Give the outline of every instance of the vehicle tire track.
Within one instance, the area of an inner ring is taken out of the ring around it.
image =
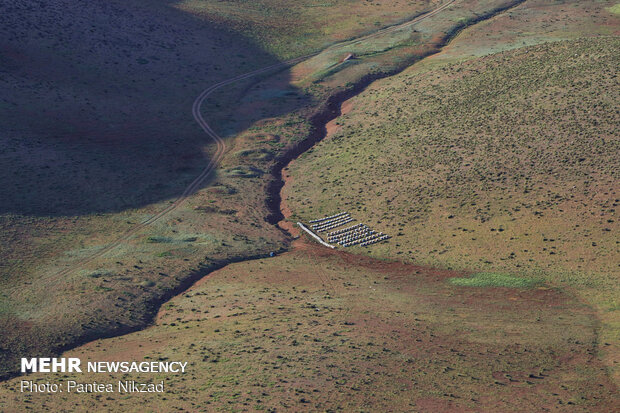
[[[212,93],[221,88],[232,83],[252,77],[272,70],[297,63],[309,57],[308,55],[272,65],[250,72],[228,79],[213,85],[203,91],[195,100],[192,107],[192,114],[195,120],[207,135],[215,141],[216,145],[216,150],[213,156],[207,165],[195,179],[188,185],[180,196],[168,206],[153,216],[129,229],[114,241],[91,255],[79,261],[71,266],[56,273],[53,277],[58,277],[70,274],[70,273],[100,257],[119,246],[122,243],[146,227],[158,221],[182,205],[200,186],[209,175],[213,172],[225,153],[227,147],[223,138],[218,135],[205,120],[201,112],[201,107],[204,102]]]
[[[111,251],[146,227],[158,221],[182,205],[188,197],[195,193],[208,176],[214,171],[227,149],[224,139],[214,131],[204,118],[201,112],[202,103],[215,91],[225,86],[277,69],[296,64],[322,53],[327,50],[346,44],[354,44],[408,27],[435,15],[452,5],[458,0],[450,0],[444,4],[429,12],[406,22],[385,28],[353,40],[335,44],[321,51],[281,62],[221,81],[203,90],[193,103],[192,108],[192,114],[195,120],[203,130],[216,144],[216,151],[207,165],[195,179],[189,184],[178,198],[165,208],[153,216],[129,229],[112,242],[96,252],[64,269],[57,272],[51,277],[54,279],[67,275]]]

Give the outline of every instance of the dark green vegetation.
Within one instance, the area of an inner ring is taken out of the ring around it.
[[[86,360],[189,361],[186,375],[91,374],[57,375],[58,382],[69,380],[108,382],[125,379],[165,381],[166,394],[58,394],[52,397],[38,394],[26,395],[14,390],[20,379],[14,379],[0,386],[0,409],[7,412],[41,405],[53,411],[91,411],[158,412],[181,411],[412,411],[429,412],[468,411],[529,412],[555,410],[566,412],[612,412],[614,388],[593,351],[596,341],[594,314],[588,307],[554,289],[474,288],[453,286],[445,280],[464,274],[363,258],[310,245],[301,246],[278,257],[232,264],[214,273],[164,306],[154,326],[125,336],[91,343],[65,354]],[[33,374],[29,379],[44,383],[51,375]]]

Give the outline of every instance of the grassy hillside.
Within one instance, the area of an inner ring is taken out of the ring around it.
[[[208,162],[213,153],[210,139],[198,128],[191,116],[192,102],[204,87],[237,74],[278,62],[283,52],[271,52],[245,28],[235,32],[227,22],[178,8],[181,3],[133,1],[129,2],[81,3],[65,0],[41,8],[28,1],[7,4],[2,16],[3,94],[2,119],[6,119],[3,138],[0,230],[2,234],[0,327],[9,333],[0,336],[2,373],[14,370],[17,355],[48,354],[90,339],[134,330],[147,324],[161,302],[223,263],[264,254],[287,247],[287,235],[265,220],[272,212],[265,203],[273,178],[269,172],[283,154],[312,132],[312,117],[332,94],[352,90],[369,75],[378,76],[398,69],[436,48],[461,23],[461,17],[487,13],[512,4],[509,0],[464,1],[452,7],[419,35],[409,26],[377,35],[367,41],[336,46],[306,65],[241,83],[212,95],[203,110],[206,117],[228,140],[228,150],[219,168],[184,205],[86,264],[82,262],[112,244],[118,237],[167,208]],[[368,53],[346,64],[338,63],[350,48]],[[402,6],[403,15],[419,13],[421,2]],[[321,38],[322,25],[314,25],[313,39]],[[282,19],[291,16],[288,9],[282,8]],[[332,2],[330,7],[342,7],[349,3]],[[293,44],[288,52],[303,54]]]
[[[354,110],[338,120],[341,129],[293,164],[291,171],[294,182],[286,193],[289,206],[301,217],[308,218],[346,207],[362,220],[395,237],[388,243],[354,251],[378,257],[389,257],[443,267],[489,271],[503,271],[541,277],[555,284],[566,286],[599,310],[605,326],[602,340],[609,343],[618,341],[617,297],[618,225],[615,212],[618,204],[617,133],[619,100],[616,73],[620,40],[612,37],[540,45],[418,71],[414,70],[374,84],[370,89],[350,101]]]
[[[419,13],[436,7],[442,1],[434,0],[387,0],[383,1],[349,0],[326,1],[320,0],[298,0],[293,2],[282,0],[227,0],[221,1],[205,0],[182,0],[173,6],[179,9],[191,13],[207,20],[221,23],[252,39],[266,50],[282,58],[288,58],[314,50],[321,49],[330,44],[365,34],[384,26],[394,24]]]
[[[338,112],[325,101],[332,95],[349,96],[370,80],[401,69],[440,48],[454,32],[473,24],[441,52],[398,77],[377,83],[353,102],[353,112],[337,121],[341,130],[292,165],[293,185],[285,192],[296,217],[308,218],[347,207],[358,218],[396,237],[388,243],[353,252],[468,270],[456,272],[379,261],[305,247],[275,258],[230,265],[168,303],[152,328],[118,338],[93,342],[68,353],[90,360],[189,359],[188,375],[162,377],[171,391],[160,397],[79,395],[25,396],[14,390],[17,381],[9,381],[0,388],[0,411],[21,411],[34,405],[53,410],[194,410],[206,406],[221,410],[533,410],[611,411],[615,393],[599,358],[618,343],[615,230],[618,174],[613,167],[617,151],[617,40],[612,38],[540,46],[467,61],[475,56],[563,38],[617,33],[612,1],[529,1],[475,26],[474,22],[517,3],[509,0],[463,0],[431,19],[359,41],[343,42],[288,70],[221,90],[206,103],[203,113],[227,140],[228,150],[218,170],[185,205],[87,265],[75,264],[106,246],[121,233],[163,210],[208,161],[214,151],[191,117],[191,102],[206,85],[372,29],[416,13],[435,3],[396,1],[281,2],[183,1],[79,2],[64,0],[45,7],[33,1],[4,2],[0,22],[1,118],[7,127],[2,132],[0,218],[0,372],[15,371],[15,357],[51,353],[90,340],[143,328],[162,302],[225,263],[283,249],[291,239],[264,219],[273,212],[264,203],[277,181],[269,172],[322,134],[324,121]],[[103,376],[81,375],[80,381],[101,380]]]
[[[81,358],[83,363],[93,360],[161,360],[189,362],[186,374],[87,374],[29,375],[29,380],[62,382],[71,381],[109,383],[125,379],[165,382],[165,394],[23,394],[16,390],[18,378],[0,385],[0,410],[21,412],[25,406],[44,406],[53,411],[120,410],[129,412],[148,411],[457,411],[538,411],[558,409],[569,412],[600,412],[613,410],[613,387],[591,350],[596,340],[594,316],[589,308],[557,290],[548,288],[462,287],[451,284],[465,274],[362,258],[302,244],[295,251],[271,258],[233,264],[213,274],[165,305],[153,326],[140,332],[108,340],[99,340],[65,354]]]
[[[174,222],[161,223],[154,233],[140,235],[103,259],[60,277],[57,272],[97,251],[116,237],[165,207],[199,173],[211,156],[210,143],[191,116],[191,105],[196,95],[208,84],[279,60],[249,40],[217,23],[198,19],[163,2],[148,4],[137,1],[80,2],[65,0],[43,5],[34,1],[1,1],[0,28],[0,118],[3,124],[0,133],[0,304],[0,376],[16,368],[15,355],[49,353],[77,340],[143,325],[156,300],[168,294],[193,272],[209,251],[209,266],[219,259],[277,249],[259,236],[261,229],[236,228],[230,215],[222,214],[205,225],[204,212],[197,212],[192,223],[176,215]],[[208,203],[215,193],[206,194],[196,202]],[[282,241],[283,237],[275,233],[270,239]]]

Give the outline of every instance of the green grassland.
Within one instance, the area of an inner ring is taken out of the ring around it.
[[[616,14],[620,14],[620,3],[613,5],[606,9],[613,13]]]
[[[28,379],[36,382],[76,380],[85,383],[113,383],[118,380],[165,381],[165,394],[24,394],[17,390],[21,377],[0,384],[0,411],[36,411],[42,406],[52,411],[120,410],[128,412],[207,411],[495,411],[513,412],[553,410],[576,412],[612,411],[614,389],[592,349],[596,342],[596,320],[591,310],[574,298],[550,288],[472,288],[453,285],[447,281],[466,274],[367,259],[302,244],[297,249],[277,257],[232,264],[210,275],[163,307],[154,325],[140,332],[105,340],[98,340],[64,354],[86,362],[114,360],[157,361],[188,361],[186,374],[29,374]]]
[[[618,16],[608,12],[608,6],[613,5],[614,1],[578,1],[550,2],[543,0],[529,0],[504,14],[484,21],[464,31],[439,54],[416,66],[416,70],[430,69],[434,66],[475,57],[541,43],[587,37],[618,35]]]
[[[523,288],[527,288],[536,284],[535,280],[512,276],[513,275],[498,273],[488,273],[480,272],[467,277],[451,278],[450,283],[460,286],[477,287],[500,287]]]
[[[618,92],[616,72],[620,42],[615,36],[538,45],[455,63],[450,59],[430,66],[428,62],[405,73],[377,83],[352,101],[354,110],[339,120],[340,130],[294,163],[290,171],[295,183],[286,194],[289,206],[303,219],[342,209],[348,209],[360,220],[395,237],[390,242],[369,248],[355,248],[356,252],[443,267],[531,276],[568,288],[598,310],[603,323],[602,341],[617,344],[620,328],[617,315],[618,225],[615,213],[618,203]]]

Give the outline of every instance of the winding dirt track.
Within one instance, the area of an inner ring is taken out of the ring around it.
[[[176,200],[155,215],[128,230],[111,243],[89,256],[54,274],[53,278],[61,277],[75,271],[112,250],[143,229],[164,217],[184,203],[187,198],[193,194],[216,167],[222,158],[226,150],[226,145],[224,141],[211,127],[204,118],[201,112],[201,107],[204,101],[215,91],[227,85],[273,70],[292,65],[344,44],[354,44],[411,26],[438,13],[452,5],[457,0],[449,0],[448,2],[429,12],[406,22],[385,28],[365,36],[360,37],[351,41],[347,41],[333,45],[321,51],[275,64],[243,74],[234,77],[215,84],[202,91],[193,103],[192,110],[193,117],[208,136],[214,140],[217,146],[214,154],[209,163],[195,179],[190,183]]]
[[[130,238],[144,228],[159,220],[176,209],[190,196],[198,189],[203,182],[216,167],[226,151],[226,145],[224,141],[210,126],[203,117],[200,108],[208,96],[218,89],[229,84],[278,68],[297,63],[309,57],[310,56],[304,56],[276,64],[247,73],[228,79],[213,85],[203,91],[195,100],[192,107],[192,113],[194,118],[208,136],[214,140],[217,146],[214,154],[210,161],[198,176],[188,185],[180,196],[173,202],[155,215],[129,229],[113,242],[109,244],[95,253],[81,260],[69,267],[58,272],[53,276],[57,277],[67,275],[117,247],[124,241]]]

